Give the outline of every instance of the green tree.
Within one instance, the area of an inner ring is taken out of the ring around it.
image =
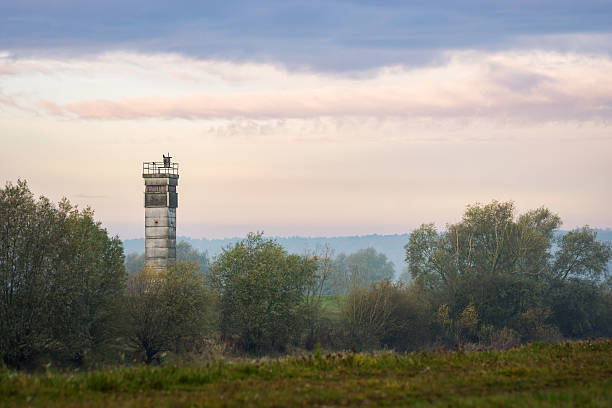
[[[608,271],[607,264],[612,254],[612,250],[608,242],[604,243],[596,241],[597,232],[589,229],[588,227],[583,227],[569,232],[561,237],[560,248],[556,255],[554,266],[554,272],[560,279],[565,280],[572,277],[584,278],[595,280],[599,280],[607,275]]]
[[[204,333],[212,302],[212,295],[206,289],[202,275],[198,271],[198,266],[194,263],[180,262],[160,271],[146,267],[136,274],[130,276],[126,298],[127,322],[128,337],[133,347],[143,352],[146,364],[160,359],[159,354],[166,351],[180,352],[186,349],[190,344],[199,340]]]
[[[112,336],[115,323],[113,315],[124,286],[125,278],[122,246],[118,238],[109,238],[106,232],[94,219],[91,209],[79,210],[63,199],[57,208],[44,196],[36,200],[23,180],[15,185],[8,183],[0,192],[0,353],[4,362],[13,365],[29,364],[41,354],[54,355],[80,363],[88,352],[98,350]]]
[[[138,272],[144,268],[145,264],[145,254],[143,253],[140,254],[136,253],[131,253],[126,256],[125,262],[125,266],[127,274],[130,275]]]
[[[386,255],[379,253],[373,248],[366,248],[349,255],[346,261],[353,281],[359,285],[367,287],[371,284],[385,280],[392,280],[394,276],[394,266],[392,262],[387,259]]]
[[[94,213],[88,208],[80,211],[66,200],[62,200],[59,205],[59,213],[60,221],[64,226],[63,244],[60,248],[60,262],[57,275],[49,284],[53,295],[66,305],[53,313],[53,337],[59,340],[60,350],[73,361],[80,363],[90,351],[98,352],[117,335],[119,327],[116,321],[116,316],[125,285],[125,270],[122,244],[118,237],[110,238],[100,224],[93,219]]]
[[[24,181],[18,181],[17,185],[8,184],[0,192],[0,265],[1,271],[0,348],[4,362],[13,365],[18,365],[29,362],[38,354],[48,349],[53,341],[49,319],[51,318],[50,311],[57,307],[56,299],[47,282],[52,281],[57,273],[59,261],[59,249],[57,243],[62,241],[62,231],[55,208],[47,198],[35,199]]]
[[[299,337],[303,322],[299,314],[304,298],[305,290],[313,281],[317,268],[316,259],[295,255],[288,255],[284,248],[274,241],[263,238],[262,233],[248,235],[246,239],[226,248],[213,264],[211,269],[212,281],[219,292],[220,300],[220,328],[222,336],[241,350],[254,353],[275,350],[284,350],[291,340]]]
[[[179,241],[176,246],[176,256],[177,262],[190,262],[195,263],[198,267],[198,271],[203,274],[208,274],[210,267],[210,261],[207,252],[196,249],[189,243],[185,241]]]
[[[176,245],[176,258],[177,262],[192,262],[197,264],[200,273],[207,274],[210,267],[210,261],[206,251],[200,251],[196,249],[189,243],[185,241],[179,241]],[[145,254],[131,253],[126,256],[125,264],[127,273],[131,274],[139,272],[145,265]]]
[[[606,298],[612,292],[607,292],[605,288],[590,280],[574,278],[569,278],[563,281],[559,280],[553,281],[547,301],[552,313],[553,320],[557,323],[562,334],[569,338],[578,338],[588,336],[607,336],[611,334],[612,325],[608,324],[612,321],[612,305],[606,302]]]
[[[337,293],[349,293],[354,287],[367,288],[373,283],[379,282],[385,280],[392,280],[395,272],[393,263],[387,259],[386,255],[379,253],[373,248],[366,248],[358,251],[347,256],[342,253],[337,256],[335,262],[332,280]]]
[[[556,313],[545,313],[551,301],[553,280],[565,280],[569,277],[597,279],[604,275],[610,255],[610,247],[596,241],[596,234],[587,228],[568,233],[562,239],[558,251],[554,252],[555,232],[561,224],[559,216],[544,208],[537,209],[516,217],[513,202],[494,202],[484,205],[477,204],[468,206],[461,222],[447,226],[446,231],[438,233],[432,224],[425,224],[413,232],[405,248],[411,276],[435,295],[438,304],[446,304],[449,309],[449,316],[460,316],[468,305],[473,304],[481,323],[499,328],[507,327],[522,331],[524,336],[529,337],[529,333],[543,333],[532,326],[535,321],[551,333],[547,328]]]
[[[317,267],[312,279],[309,279],[305,287],[301,315],[304,321],[306,330],[306,337],[304,343],[306,348],[311,350],[317,341],[320,343],[321,327],[323,316],[322,300],[324,295],[328,289],[334,269],[333,250],[327,245],[319,248],[312,253],[304,255],[315,262]]]

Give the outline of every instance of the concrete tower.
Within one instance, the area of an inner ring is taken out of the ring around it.
[[[143,175],[145,186],[145,251],[146,265],[155,269],[162,269],[176,261],[176,209],[178,205],[178,197],[176,189],[178,184],[178,163],[172,163],[170,155],[163,157],[163,162],[143,162]]]

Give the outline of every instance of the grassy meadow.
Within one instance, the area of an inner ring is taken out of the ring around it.
[[[612,340],[547,345],[536,343],[508,351],[454,352],[438,352],[399,354],[388,352],[369,354],[342,353],[293,356],[272,360],[219,360],[188,366],[147,366],[117,367],[84,372],[54,372],[51,368],[42,373],[26,373],[4,369],[0,371],[0,407],[19,406],[54,407],[64,406],[121,407],[262,406],[344,406],[348,405],[397,406],[583,406],[603,407],[612,405]]]

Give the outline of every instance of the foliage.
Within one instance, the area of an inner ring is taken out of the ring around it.
[[[129,340],[137,350],[142,350],[145,362],[150,363],[155,359],[159,360],[159,353],[170,350],[179,351],[195,339],[199,338],[203,335],[206,322],[207,308],[211,307],[211,295],[206,289],[202,275],[198,271],[197,264],[181,262],[171,266],[167,269],[162,271],[146,268],[129,278],[126,300]]]
[[[547,323],[551,315],[551,310],[547,307],[541,307],[539,308],[531,308],[521,314],[522,331],[529,340],[531,341],[552,342],[561,340],[562,336],[558,327],[552,324]]]
[[[396,326],[403,323],[395,318],[394,312],[397,304],[393,302],[393,295],[399,290],[398,286],[394,285],[387,280],[372,285],[367,290],[355,286],[350,294],[345,298],[343,310],[344,322],[348,329],[349,343],[352,347],[363,348],[378,348],[383,337],[393,330],[397,330]]]
[[[612,363],[612,340],[596,342],[581,342],[547,345],[539,343],[507,351],[490,352],[424,353],[396,354],[387,352],[375,354],[338,353],[289,357],[276,360],[241,361],[229,362],[220,359],[201,366],[149,366],[114,368],[83,372],[30,374],[0,369],[0,405],[47,407],[70,406],[128,406],[132,407],[167,406],[354,406],[359,405],[382,406],[527,406],[534,407],[609,406],[612,401],[610,370]]]
[[[393,283],[385,280],[374,284],[366,289],[355,287],[351,293],[345,297],[342,303],[342,321],[346,329],[345,347],[352,348],[373,350],[383,348],[392,348],[396,350],[415,350],[432,343],[436,334],[436,323],[430,300],[427,294],[420,285],[412,283],[407,285],[401,282]]]
[[[207,275],[210,268],[210,261],[207,252],[196,249],[189,243],[185,241],[179,241],[176,245],[176,258],[177,262],[189,262],[194,263],[198,266],[198,271],[202,274]]]
[[[64,200],[55,205],[43,197],[36,200],[23,181],[0,190],[0,355],[5,364],[15,367],[40,367],[46,362],[75,365],[124,360],[128,348],[145,362],[161,361],[168,351],[179,362],[184,356],[204,358],[203,348],[219,354],[228,351],[253,354],[276,353],[297,349],[317,350],[314,358],[321,362],[321,350],[358,349],[364,350],[389,349],[404,351],[453,346],[460,350],[511,348],[528,341],[551,342],[572,338],[612,336],[612,278],[606,269],[612,253],[610,245],[597,241],[597,234],[586,227],[559,235],[560,218],[544,207],[516,216],[512,202],[469,205],[461,221],[439,233],[432,224],[425,224],[413,232],[405,248],[409,277],[393,283],[393,264],[372,248],[335,256],[328,246],[300,255],[291,255],[277,242],[254,233],[228,247],[210,264],[207,255],[183,241],[177,245],[178,262],[162,272],[143,267],[144,255],[130,254],[125,263],[131,274],[126,276],[121,242],[95,223],[91,209],[80,210]]]
[[[334,292],[345,294],[351,291],[354,287],[365,288],[369,287],[371,284],[385,280],[392,280],[394,276],[394,267],[393,263],[389,261],[385,255],[377,252],[374,248],[366,248],[358,251],[347,256],[343,253],[339,254],[336,259],[334,265],[334,270],[332,276],[332,286]]]
[[[57,207],[44,197],[35,199],[23,180],[14,185],[8,183],[0,192],[0,354],[5,363],[13,365],[31,364],[38,355],[51,354],[80,364],[87,353],[99,349],[114,333],[114,316],[118,300],[123,290],[125,277],[122,246],[118,238],[109,238],[106,231],[94,219],[91,209],[79,210],[64,199]]]
[[[197,264],[199,272],[206,275],[210,268],[210,261],[207,252],[196,249],[189,243],[185,241],[179,241],[176,245],[176,258],[177,262],[191,262]],[[127,273],[130,275],[139,272],[145,265],[145,253],[137,254],[139,253],[131,253],[126,256],[125,264]]]
[[[478,318],[478,314],[473,304],[469,304],[459,313],[455,316],[451,315],[450,308],[445,304],[441,304],[438,309],[437,314],[437,320],[444,328],[447,340],[449,340],[454,344],[461,344],[473,340],[476,335],[479,322]]]
[[[555,260],[553,271],[560,279],[565,280],[571,277],[578,278],[585,278],[593,280],[599,280],[603,275],[607,274],[607,264],[612,254],[612,250],[609,243],[604,243],[596,241],[597,233],[586,227],[568,232],[561,238],[560,247]]]
[[[530,211],[516,218],[513,202],[494,202],[484,205],[477,204],[468,206],[461,222],[447,226],[446,231],[438,233],[432,224],[425,224],[413,232],[405,248],[411,276],[430,292],[433,303],[448,309],[447,333],[453,330],[455,341],[466,341],[474,336],[474,329],[470,336],[459,335],[457,323],[468,306],[472,306],[480,324],[491,326],[497,329],[510,328],[519,331],[525,339],[537,340],[558,338],[558,326],[563,318],[557,311],[561,309],[563,302],[555,293],[568,293],[563,287],[571,285],[570,278],[589,280],[594,286],[607,272],[606,265],[611,256],[610,246],[596,241],[596,233],[585,227],[565,234],[556,250],[554,233],[561,223],[560,217],[544,208]],[[586,316],[581,316],[581,323],[593,320]],[[579,314],[577,303],[573,302],[572,310]],[[597,290],[591,294],[601,298],[602,292]],[[586,329],[573,332],[587,333]],[[594,314],[591,308],[587,314]]]
[[[405,284],[401,282],[394,284],[395,288],[392,294],[392,302],[394,306],[392,317],[392,321],[395,322],[381,339],[381,347],[404,351],[412,351],[422,349],[431,345],[435,340],[438,333],[438,329],[435,318],[435,313],[429,293],[423,287],[417,283]]]
[[[612,304],[605,301],[612,295],[612,291],[593,281],[576,278],[569,278],[565,280],[554,280],[551,284],[547,301],[551,314],[551,318],[558,326],[563,336],[570,338],[580,338],[612,335]]]
[[[130,275],[137,273],[143,269],[145,265],[145,253],[137,254],[139,253],[128,253],[125,259],[125,263],[126,273]]]
[[[289,343],[299,336],[302,324],[299,313],[304,297],[305,290],[312,284],[317,268],[317,262],[313,257],[290,255],[276,242],[264,239],[261,234],[249,234],[246,239],[227,248],[214,262],[211,269],[212,282],[219,292],[220,300],[220,321],[219,328],[223,337],[234,345],[237,349],[253,353],[260,353],[265,351],[284,350]]]
[[[327,246],[323,246],[312,253],[304,256],[316,262],[316,269],[312,278],[307,283],[305,287],[303,300],[300,313],[303,319],[305,328],[305,336],[303,343],[307,350],[312,350],[317,343],[320,344],[322,332],[321,327],[326,319],[323,314],[323,309],[324,295],[331,279],[334,269],[333,251]]]

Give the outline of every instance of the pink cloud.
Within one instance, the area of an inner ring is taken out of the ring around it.
[[[519,91],[515,92],[498,83],[498,88],[462,92],[455,89],[438,89],[426,94],[418,94],[408,89],[379,88],[367,90],[344,88],[303,91],[246,93],[234,95],[217,95],[197,94],[180,97],[146,97],[117,100],[88,100],[59,105],[49,101],[41,100],[38,105],[48,113],[54,115],[72,115],[85,119],[120,119],[169,118],[199,119],[240,117],[255,118],[303,118],[325,116],[399,116],[416,117],[499,116],[537,119],[610,117],[612,110],[612,94],[596,95],[589,93],[570,93],[554,87],[539,87],[529,92],[519,85]],[[519,82],[524,79],[520,78],[511,81]]]
[[[63,115],[85,119],[112,119],[129,120],[152,118],[208,119],[213,118],[304,118],[349,116],[454,118],[459,117],[481,117],[526,120],[572,120],[595,119],[607,121],[612,115],[612,59],[607,56],[593,56],[532,51],[489,53],[467,52],[449,52],[446,62],[439,65],[410,69],[403,67],[385,67],[357,78],[288,71],[275,66],[194,60],[175,56],[120,55],[115,63],[109,55],[93,61],[61,62],[49,63],[78,77],[86,74],[87,78],[112,72],[123,75],[117,84],[108,83],[108,89],[125,88],[126,97],[118,98],[101,94],[98,86],[95,97],[89,97],[86,88],[71,102],[59,102],[50,95],[41,95],[36,106],[49,115]],[[155,82],[145,91],[156,96],[129,96],[130,84],[153,72],[161,72],[165,83],[159,88]],[[45,66],[43,61],[21,63],[26,68]],[[190,94],[184,94],[185,82],[189,82]],[[173,84],[182,91],[174,93]],[[238,82],[227,78],[241,78]]]
[[[64,109],[55,103],[49,101],[41,100],[36,103],[38,107],[47,113],[52,115],[59,116],[65,115],[65,113]]]

